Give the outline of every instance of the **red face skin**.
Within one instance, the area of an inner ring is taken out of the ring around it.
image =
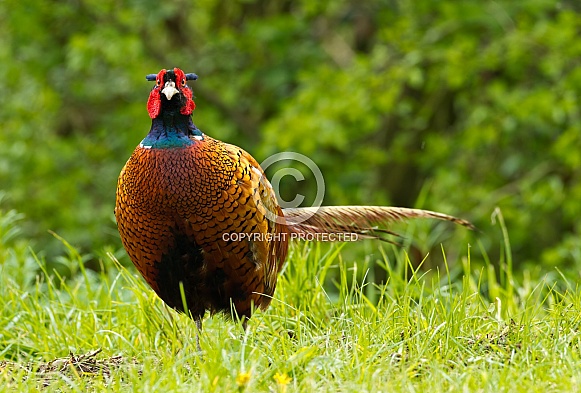
[[[180,110],[180,114],[190,116],[195,108],[195,104],[193,100],[193,93],[190,87],[186,83],[185,73],[180,68],[175,68],[173,69],[175,76],[175,87],[185,99],[184,104]],[[150,118],[154,119],[158,117],[160,113],[162,101],[160,96],[161,91],[164,87],[164,77],[168,71],[163,69],[157,74],[156,85],[152,90],[149,96],[147,104],[147,108]]]

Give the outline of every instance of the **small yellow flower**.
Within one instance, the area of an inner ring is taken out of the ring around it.
[[[280,374],[278,371],[273,377],[277,384],[278,385],[282,387],[288,385],[292,380],[286,373]]]
[[[246,385],[249,381],[251,377],[251,373],[249,372],[241,372],[237,375],[236,380],[236,382],[239,387],[242,387]]]

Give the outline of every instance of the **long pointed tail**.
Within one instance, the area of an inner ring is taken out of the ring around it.
[[[468,221],[445,214],[428,210],[394,207],[370,206],[324,206],[317,208],[312,207],[302,208],[292,208],[282,209],[288,225],[289,232],[305,237],[326,234],[342,235],[357,234],[359,239],[382,239],[381,234],[386,234],[398,235],[388,229],[389,224],[395,222],[401,222],[411,218],[431,218],[453,222],[466,227],[472,230],[477,229]]]

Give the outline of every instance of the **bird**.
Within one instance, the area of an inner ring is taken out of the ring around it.
[[[391,222],[423,217],[450,221],[474,230],[469,221],[433,211],[408,208],[376,206],[333,206],[281,208],[274,191],[259,163],[243,148],[211,138],[193,124],[192,114],[196,107],[189,81],[197,81],[198,75],[174,68],[147,75],[146,79],[155,83],[147,101],[147,110],[151,120],[151,128],[127,161],[118,178],[115,209],[115,216],[122,243],[130,259],[148,284],[168,306],[191,317],[197,326],[196,336],[198,349],[202,320],[207,312],[235,315],[243,321],[243,328],[255,309],[266,310],[275,292],[278,276],[285,262],[290,240],[307,236],[334,235],[335,240],[347,236],[363,239],[382,239],[385,234],[395,234],[388,229]]]

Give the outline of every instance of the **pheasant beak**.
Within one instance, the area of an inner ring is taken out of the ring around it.
[[[180,93],[179,92],[175,87],[175,82],[170,80],[166,82],[164,87],[161,91],[166,97],[169,101],[176,93]]]

